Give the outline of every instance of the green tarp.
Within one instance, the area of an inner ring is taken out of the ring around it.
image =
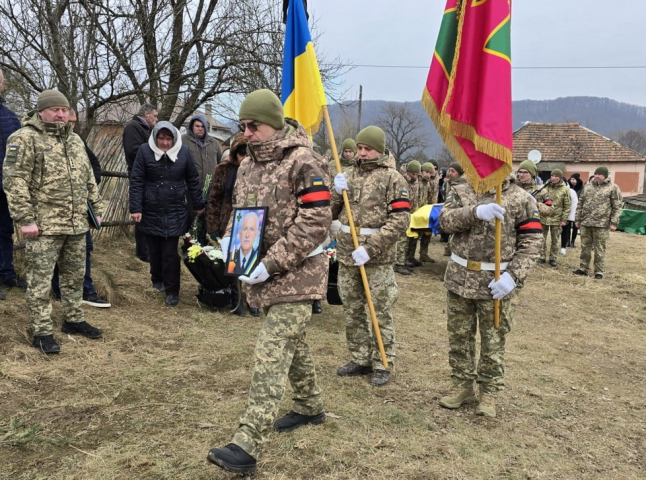
[[[646,211],[623,209],[621,215],[619,224],[617,228],[628,233],[646,235]]]

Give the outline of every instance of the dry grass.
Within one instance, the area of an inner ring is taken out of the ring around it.
[[[398,277],[401,295],[396,307],[398,362],[393,384],[377,391],[363,379],[341,379],[334,372],[347,358],[341,307],[324,306],[324,314],[312,317],[309,336],[330,418],[321,427],[307,427],[288,434],[270,434],[258,477],[281,479],[450,479],[485,478],[534,479],[642,479],[646,474],[646,401],[643,393],[646,377],[646,237],[615,233],[610,237],[607,278],[600,282],[571,275],[578,262],[578,249],[568,251],[557,269],[538,266],[515,303],[515,325],[508,343],[507,388],[499,400],[499,417],[493,420],[476,417],[471,407],[452,412],[438,407],[437,400],[449,387],[442,275],[446,258],[441,256],[442,246],[433,240],[432,253],[440,262],[417,270],[413,277]],[[104,329],[104,339],[99,342],[57,334],[63,349],[58,356],[46,357],[29,346],[23,292],[12,291],[0,309],[0,479],[196,479],[232,477],[204,461],[207,449],[228,443],[246,403],[258,319],[198,309],[193,298],[197,284],[184,271],[180,306],[171,310],[162,307],[163,298],[149,287],[147,266],[132,258],[133,245],[122,240],[98,243],[93,258],[97,288],[115,304],[109,311],[86,307],[87,320]],[[281,405],[281,415],[291,407],[288,397]],[[54,316],[60,322],[60,305],[55,305]]]

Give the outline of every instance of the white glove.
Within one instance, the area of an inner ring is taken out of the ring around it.
[[[267,280],[270,276],[266,269],[265,265],[261,262],[253,271],[249,276],[240,276],[239,279],[243,282],[251,285],[261,283]]]
[[[480,219],[486,221],[490,221],[496,218],[500,219],[503,222],[504,218],[505,209],[496,203],[488,203],[490,204],[481,205],[476,208],[476,216]]]
[[[223,258],[226,260],[229,247],[230,243],[230,237],[225,237],[220,240],[220,246],[223,254]]]
[[[354,261],[355,261],[355,266],[359,266],[363,265],[367,262],[369,261],[370,257],[366,250],[363,246],[360,246],[360,247],[352,252],[352,256]]]
[[[333,240],[336,236],[336,235],[341,228],[342,227],[342,223],[338,220],[334,220],[331,222],[330,231],[330,236]]]
[[[515,282],[509,273],[504,272],[500,277],[497,282],[494,278],[488,286],[491,290],[492,295],[493,299],[501,299],[510,293],[516,286]]]
[[[343,173],[339,173],[335,176],[334,181],[334,187],[337,194],[341,195],[343,190],[348,190],[347,180],[344,174]]]

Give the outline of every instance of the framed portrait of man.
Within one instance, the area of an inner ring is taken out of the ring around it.
[[[266,217],[267,213],[267,207],[246,207],[242,208],[236,208],[233,213],[233,222],[231,239],[226,257],[226,269],[225,274],[231,276],[249,275],[260,262],[259,255],[263,237]]]

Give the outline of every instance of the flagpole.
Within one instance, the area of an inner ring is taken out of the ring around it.
[[[496,218],[495,225],[495,279],[497,282],[500,278],[501,250],[502,223],[500,219]],[[500,310],[501,300],[494,300],[494,324],[497,329],[499,327],[500,317]],[[501,206],[502,200],[502,182],[496,186],[496,203]]]
[[[382,362],[385,368],[389,367],[384,347],[376,314],[372,300],[368,281],[364,266],[362,264],[359,268],[372,322],[373,329],[377,342]],[[332,152],[335,162],[337,172],[342,173],[341,163],[339,159],[333,131],[327,106],[323,105],[323,111],[325,120],[331,145]],[[359,245],[354,222],[347,194],[347,190],[343,190],[342,193],[345,210],[347,214],[349,226],[352,237],[355,250],[359,248]]]

